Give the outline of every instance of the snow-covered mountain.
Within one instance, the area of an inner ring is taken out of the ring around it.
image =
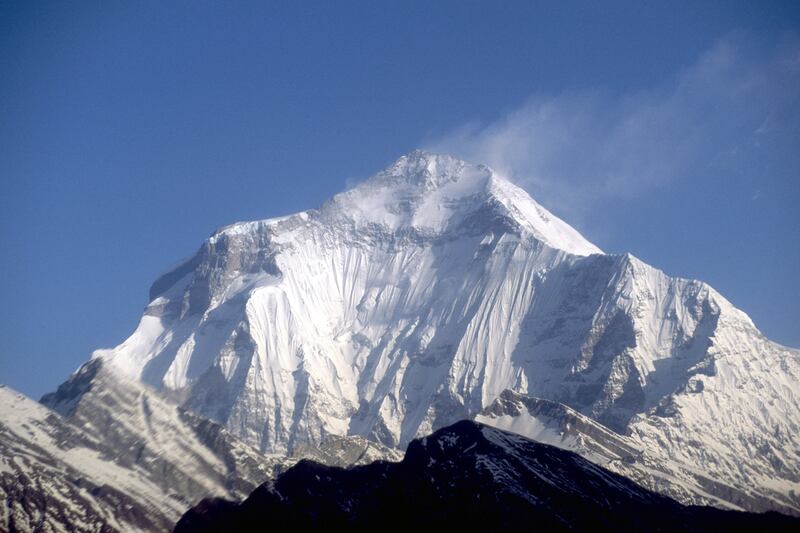
[[[153,387],[267,453],[283,453],[318,444],[331,435],[359,435],[391,447],[405,447],[412,439],[459,420],[477,415],[507,389],[564,404],[630,440],[640,450],[658,449],[664,458],[692,467],[722,487],[711,496],[751,509],[800,509],[800,352],[768,341],[745,315],[703,282],[670,277],[629,255],[607,255],[490,168],[416,150],[350,191],[337,195],[320,208],[281,218],[235,224],[219,230],[205,241],[196,255],[152,284],[151,301],[133,335],[114,349],[96,351],[93,357]]]

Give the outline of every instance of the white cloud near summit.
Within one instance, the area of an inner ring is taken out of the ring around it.
[[[774,136],[796,133],[800,115],[800,40],[790,35],[777,44],[765,45],[744,34],[730,35],[701,54],[695,63],[652,89],[628,94],[615,94],[590,90],[547,97],[532,97],[525,105],[490,124],[467,124],[443,137],[424,143],[431,150],[455,154],[465,159],[489,164],[526,188],[537,199],[572,220],[589,216],[593,208],[612,197],[631,196],[678,179],[698,179],[706,168],[737,164],[743,158],[758,157],[757,151]]]

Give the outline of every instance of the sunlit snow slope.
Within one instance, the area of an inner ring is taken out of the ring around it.
[[[413,438],[480,412],[506,389],[560,402],[649,448],[691,465],[709,476],[755,494],[743,506],[800,510],[800,352],[766,340],[749,318],[703,282],[672,278],[629,255],[606,255],[520,189],[485,166],[473,165],[446,156],[414,151],[359,186],[336,196],[320,208],[281,218],[231,225],[209,237],[194,257],[153,283],[150,302],[135,333],[121,345],[94,355],[170,395],[267,452],[290,452],[297,446],[317,443],[326,435],[360,435],[401,448]]]

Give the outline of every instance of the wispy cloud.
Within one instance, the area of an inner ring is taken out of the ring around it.
[[[527,188],[535,197],[564,215],[581,219],[611,197],[633,196],[673,181],[701,175],[704,168],[736,164],[742,154],[757,149],[770,135],[780,135],[785,125],[798,122],[798,99],[800,83],[800,43],[793,35],[768,46],[742,33],[725,38],[700,55],[695,63],[649,90],[625,94],[591,91],[532,98],[520,108],[491,124],[468,124],[445,136],[425,143],[428,149],[456,154],[471,161],[487,163]]]

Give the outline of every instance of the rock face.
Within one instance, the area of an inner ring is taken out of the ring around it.
[[[685,464],[706,476],[711,497],[751,510],[778,509],[800,511],[800,352],[766,340],[747,316],[702,282],[670,277],[629,255],[606,255],[508,181],[486,167],[424,152],[414,152],[350,191],[337,195],[320,208],[287,217],[229,225],[208,238],[194,257],[153,283],[150,302],[136,331],[119,347],[94,353],[94,357],[178,400],[183,406],[218,423],[265,453],[285,453],[322,443],[331,436],[360,436],[401,450],[415,437],[481,412],[506,389],[564,404],[632,441],[639,450],[659,449],[666,460]]]
[[[690,531],[760,529],[790,530],[800,526],[800,519],[771,514],[761,515],[686,506],[646,490],[623,477],[607,471],[573,453],[466,420],[411,443],[402,463],[377,463],[345,470],[303,461],[272,482],[262,485],[241,505],[219,500],[206,500],[186,514],[176,526],[176,533],[210,531],[257,531],[278,527],[366,529],[386,527],[423,528],[439,527],[494,530],[508,528],[552,530],[633,530]]]
[[[303,445],[296,446],[291,458],[295,460],[309,460],[329,466],[344,467],[369,464],[378,460],[393,462],[400,462],[404,455],[402,451],[384,446],[379,443],[358,436],[342,437],[328,434],[318,446]]]

